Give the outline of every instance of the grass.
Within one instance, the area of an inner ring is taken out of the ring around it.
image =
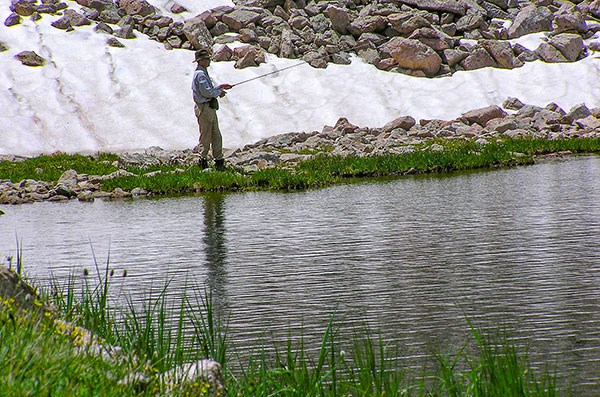
[[[46,297],[54,302],[58,314],[24,309],[7,297],[0,299],[0,367],[0,395],[23,396],[36,395],[101,396],[210,395],[210,390],[196,382],[172,386],[160,374],[183,363],[209,357],[221,363],[229,396],[386,396],[555,396],[559,394],[555,376],[547,371],[537,375],[530,364],[526,353],[517,348],[505,331],[496,334],[471,327],[470,344],[449,353],[433,352],[425,359],[422,373],[411,373],[408,363],[395,343],[384,340],[366,326],[356,329],[352,341],[340,340],[340,326],[332,315],[318,345],[292,334],[285,343],[262,341],[249,356],[241,357],[228,333],[227,322],[216,312],[210,291],[188,286],[178,298],[172,298],[169,280],[158,290],[139,302],[128,299],[123,307],[113,304],[110,287],[114,276],[107,262],[104,267],[96,266],[96,276],[90,276],[81,282],[73,275],[62,281],[54,280]],[[124,353],[108,359],[93,353],[82,340],[79,326],[85,326],[106,343],[120,346]],[[148,379],[142,384],[119,382],[133,372],[143,373]],[[58,317],[65,318],[77,325],[73,328],[65,327]]]
[[[51,182],[56,182],[64,172],[71,169],[75,169],[79,173],[83,173],[93,175],[103,175],[111,173],[119,169],[111,163],[118,159],[116,154],[102,153],[95,156],[88,156],[79,154],[73,155],[61,153],[57,154],[40,156],[17,162],[0,161],[0,179],[8,179],[14,182],[19,182],[26,179],[30,179],[41,180]]]
[[[532,164],[536,155],[558,152],[585,153],[600,153],[600,138],[584,138],[553,140],[524,138],[520,139],[507,139],[482,145],[471,141],[439,140],[430,141],[412,153],[375,156],[333,156],[323,153],[300,163],[292,169],[279,167],[247,173],[231,170],[224,172],[202,172],[198,166],[192,166],[182,171],[176,166],[157,166],[147,169],[132,167],[126,170],[136,175],[102,181],[102,189],[109,192],[119,187],[127,192],[139,187],[155,195],[185,194],[208,191],[277,190],[300,190],[323,187],[360,178],[394,176],[418,173],[442,173],[480,169],[487,169]],[[64,170],[74,169],[79,173],[104,175],[117,170],[113,163],[118,157],[113,154],[100,154],[93,156],[59,154],[34,158],[19,162],[0,162],[0,179],[9,179],[15,183],[25,179],[33,179],[56,182]],[[151,171],[162,171],[152,176],[146,175]],[[433,150],[434,143],[439,149]]]

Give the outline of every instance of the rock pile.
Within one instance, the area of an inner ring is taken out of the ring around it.
[[[42,14],[63,15],[51,23],[56,28],[70,30],[78,26],[94,24],[96,30],[113,35],[108,44],[115,46],[123,46],[116,38],[128,39],[136,37],[137,31],[165,44],[165,48],[212,49],[215,42],[240,41],[247,45],[233,49],[224,44],[215,52],[215,60],[235,60],[238,68],[259,65],[267,52],[281,57],[302,59],[315,67],[326,67],[329,62],[349,64],[351,54],[356,54],[379,69],[429,77],[444,75],[460,70],[471,70],[485,67],[516,68],[529,61],[540,59],[546,62],[573,62],[587,56],[589,50],[583,41],[600,30],[600,0],[569,1],[565,0],[376,0],[330,0],[326,1],[304,0],[237,0],[235,7],[225,6],[214,8],[182,22],[163,15],[145,0],[76,0],[81,7],[79,11],[69,8],[67,4],[58,0],[10,0],[12,13],[5,22],[6,27],[18,24],[22,17],[41,18]],[[532,51],[520,45],[513,45],[507,40],[537,32],[548,32],[548,39]],[[184,8],[174,3],[171,12],[184,12]]]
[[[508,98],[501,108],[495,105],[470,111],[453,120],[422,120],[418,122],[410,116],[399,117],[380,128],[367,128],[354,125],[345,118],[340,118],[335,126],[325,126],[322,131],[283,134],[270,137],[236,150],[226,160],[233,165],[251,171],[276,165],[291,166],[316,154],[321,153],[344,156],[354,155],[359,156],[399,154],[415,151],[429,140],[436,138],[472,140],[482,144],[505,137],[515,138],[530,137],[549,139],[559,139],[583,137],[600,137],[600,108],[590,109],[584,104],[577,105],[567,112],[554,103],[550,103],[544,108],[532,105],[527,105],[515,98]]]
[[[524,104],[516,98],[508,98],[502,107],[494,105],[470,111],[453,120],[416,120],[410,116],[400,117],[379,128],[358,127],[342,117],[334,126],[325,126],[321,131],[303,132],[290,132],[270,137],[227,153],[226,159],[229,164],[247,173],[277,166],[291,168],[299,162],[316,155],[363,156],[410,153],[419,150],[442,150],[442,146],[435,144],[426,145],[436,138],[455,140],[470,140],[482,145],[507,137],[511,138],[528,137],[548,139],[587,138],[600,138],[600,108],[589,109],[585,104],[578,105],[566,112],[553,102],[544,107]],[[96,198],[120,199],[148,195],[143,189],[137,188],[129,192],[118,188],[111,192],[101,191],[101,181],[113,178],[134,175],[124,170],[130,166],[144,168],[160,165],[176,165],[175,173],[182,173],[186,168],[198,164],[199,156],[193,149],[170,151],[155,147],[140,153],[124,153],[114,164],[120,169],[112,174],[100,176],[80,174],[73,170],[66,171],[56,183],[32,180],[26,180],[16,183],[6,180],[0,180],[0,204],[18,204],[39,201],[64,201],[75,198],[81,201],[92,201]],[[0,161],[20,161],[24,158],[0,156]],[[161,171],[154,171],[144,175],[150,177]]]

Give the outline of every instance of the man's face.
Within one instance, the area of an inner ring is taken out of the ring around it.
[[[203,67],[205,68],[209,66],[211,61],[210,58],[205,58],[198,60],[198,64]]]

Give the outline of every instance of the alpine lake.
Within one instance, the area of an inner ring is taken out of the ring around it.
[[[229,322],[229,337],[241,352],[254,349],[264,340],[284,340],[302,337],[307,344],[317,347],[332,315],[343,339],[366,325],[388,342],[397,344],[402,355],[419,370],[419,360],[433,349],[458,350],[471,336],[468,323],[483,329],[507,331],[528,353],[534,367],[556,369],[560,379],[568,381],[575,396],[591,396],[600,394],[600,156],[575,156],[567,158],[543,160],[532,166],[481,172],[413,176],[353,183],[315,190],[287,193],[258,192],[242,193],[215,193],[193,196],[115,201],[40,203],[2,207],[7,214],[0,216],[0,254],[3,261],[20,254],[26,275],[42,284],[51,278],[92,277],[108,265],[113,270],[112,299],[143,300],[169,283],[167,292],[175,299],[190,285],[212,292],[217,309]]]

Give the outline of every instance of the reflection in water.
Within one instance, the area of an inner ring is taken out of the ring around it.
[[[227,256],[225,216],[224,211],[224,203],[225,195],[222,193],[212,193],[204,195],[204,232],[203,241],[206,258],[207,278],[208,289],[212,293],[217,312],[222,314],[225,312],[226,292],[226,283],[227,275],[226,264]]]
[[[128,269],[129,277],[121,279],[124,290],[142,298],[152,286],[162,287],[166,274],[172,277],[173,297],[189,282],[212,289],[218,310],[230,314],[228,334],[237,348],[251,350],[264,337],[282,340],[304,334],[306,346],[318,345],[332,312],[344,323],[340,338],[353,333],[351,327],[365,321],[385,339],[399,344],[403,355],[414,364],[433,347],[443,345],[445,350],[457,350],[469,335],[465,315],[477,326],[494,329],[506,325],[522,345],[529,347],[533,364],[556,363],[560,373],[574,380],[574,395],[597,395],[600,378],[600,157],[587,156],[511,169],[446,176],[407,177],[385,182],[353,184],[290,194],[259,192],[152,200],[45,203],[2,208],[7,214],[0,217],[0,256],[15,254],[15,232],[22,243],[24,262],[30,274],[42,278],[51,271],[61,275],[78,266],[94,267],[89,245],[91,240],[102,264],[103,244],[110,245],[111,267]]]

